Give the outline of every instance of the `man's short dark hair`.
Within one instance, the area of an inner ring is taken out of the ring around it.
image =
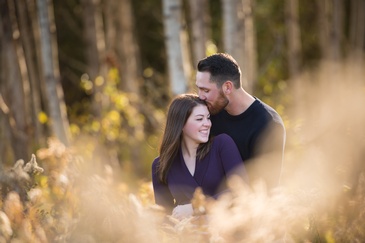
[[[209,72],[211,75],[210,82],[216,83],[217,87],[222,87],[223,83],[229,80],[233,83],[235,88],[237,89],[241,87],[241,71],[235,59],[231,55],[224,53],[217,53],[200,60],[197,66],[197,70],[200,72]]]

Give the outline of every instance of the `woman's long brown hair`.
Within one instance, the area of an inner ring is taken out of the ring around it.
[[[184,94],[176,97],[171,103],[168,110],[166,123],[164,131],[160,148],[160,156],[158,168],[158,176],[160,180],[164,183],[166,183],[168,170],[169,170],[181,146],[182,132],[184,126],[187,120],[191,114],[194,107],[201,105],[206,105],[205,102],[199,99],[198,95],[192,94]],[[197,155],[197,159],[201,159],[210,151],[211,138],[207,143],[203,143],[198,146]]]

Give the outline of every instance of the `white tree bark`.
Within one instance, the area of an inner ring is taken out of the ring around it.
[[[105,12],[105,34],[106,38],[105,39],[106,51],[107,55],[113,55],[114,58],[116,47],[116,43],[117,38],[116,37],[117,33],[116,26],[116,21],[118,14],[118,0],[104,0],[105,9],[104,14]]]
[[[350,23],[350,42],[352,50],[351,51],[351,56],[362,59],[363,57],[363,52],[365,45],[365,1],[363,0],[353,0],[351,1],[351,5],[350,16],[351,16]]]
[[[243,80],[243,85],[245,90],[249,92],[253,92],[257,81],[257,60],[256,37],[256,33],[255,29],[253,12],[254,8],[254,0],[242,0],[243,9],[243,13],[245,26],[244,40],[245,46],[245,71],[243,76],[246,81]]]
[[[24,99],[25,104],[31,104],[30,89],[30,85],[27,66],[26,64],[23,46],[21,42],[21,34],[19,29],[18,22],[16,14],[15,5],[13,1],[8,1],[9,13],[12,28],[13,38],[14,45],[17,57],[18,66],[20,70],[20,74],[21,78],[23,92],[22,92]],[[31,122],[31,116],[32,118],[30,106],[24,106],[25,114],[25,123],[29,125]]]
[[[100,2],[96,0],[88,1],[90,0],[81,0],[82,11],[83,15],[84,31],[84,38],[86,46],[86,51],[87,73],[91,81],[94,81],[100,72],[100,63],[101,59],[100,57],[99,48],[102,48],[102,44],[103,40],[98,39],[99,34],[96,32],[101,28],[97,28],[97,24],[96,22],[102,20],[101,16],[96,16],[101,14],[100,9],[98,3]],[[100,44],[97,42],[100,41]]]
[[[343,4],[342,0],[317,0],[318,11],[318,19],[319,23],[318,26],[318,30],[320,38],[320,44],[323,58],[331,60],[338,60],[341,56],[341,52],[340,45],[342,41],[343,37],[343,15],[341,10],[343,9]]]
[[[4,97],[0,96],[1,100],[0,101],[0,115],[4,117],[4,121],[10,133],[10,143],[11,143],[15,159],[26,159],[29,148],[29,139],[27,131],[28,126],[27,122],[23,86],[20,66],[19,65],[15,42],[13,38],[16,37],[14,26],[12,26],[11,15],[16,13],[14,11],[14,6],[12,2],[1,1],[0,4],[0,27],[3,35],[1,39],[2,49],[4,52],[4,70],[1,71],[5,73],[0,76],[5,79],[0,84],[0,95],[4,92]]]
[[[331,36],[330,34],[331,40],[331,58],[335,60],[339,60],[342,56],[341,49],[341,44],[343,40],[344,31],[343,30],[343,9],[344,5],[343,0],[333,0],[333,13],[331,29]]]
[[[206,56],[207,43],[210,39],[209,22],[209,15],[207,10],[209,9],[209,4],[207,0],[189,0],[190,11],[190,15],[192,26],[192,48],[193,52],[192,55],[194,62],[194,66],[196,66],[197,62]]]
[[[222,0],[221,2],[222,6],[223,32],[223,40],[224,48],[225,52],[226,52],[232,55],[234,53],[235,49],[235,41],[237,37],[236,35],[237,33],[236,29],[237,15],[237,9],[236,0]]]
[[[317,0],[317,4],[318,10],[317,9],[318,17],[318,30],[320,47],[322,54],[322,58],[327,58],[329,55],[329,50],[328,45],[330,29],[330,8],[329,3],[330,5],[330,0]]]
[[[106,56],[106,48],[104,26],[101,4],[100,0],[80,0],[83,8],[83,17],[85,34],[86,50],[86,58],[88,66],[87,71],[89,78],[93,83],[93,100],[92,102],[93,112],[96,117],[100,116],[104,106],[106,102],[102,93],[103,87],[104,87],[107,74],[107,70],[105,58]]]
[[[36,1],[30,0],[25,0],[26,5],[30,19],[30,27],[32,31],[32,33],[34,37],[34,50],[32,50],[36,53],[34,55],[36,60],[35,64],[37,72],[37,78],[35,82],[35,86],[39,89],[40,94],[39,98],[41,103],[47,104],[47,97],[44,76],[42,73],[41,69],[42,61],[42,54],[41,48],[39,19],[37,11],[37,5]],[[50,113],[46,110],[49,108],[45,105],[45,109],[47,113]],[[47,134],[43,134],[44,136]]]
[[[34,51],[34,46],[32,45],[31,38],[33,32],[29,30],[27,23],[27,8],[26,1],[22,0],[16,0],[18,11],[18,17],[22,42],[24,49],[25,60],[29,78],[30,92],[30,96],[31,102],[29,102],[32,112],[32,121],[34,125],[34,129],[35,137],[37,143],[44,144],[45,140],[43,142],[43,127],[38,119],[38,115],[41,111],[41,99],[40,88],[37,81],[39,77],[37,70],[37,65],[33,62],[32,58]]]
[[[242,75],[242,84],[245,89],[248,86],[247,81],[248,80],[247,75],[245,61],[245,55],[246,57],[245,48],[245,22],[243,8],[243,4],[242,0],[223,0],[221,1],[223,12],[223,37],[224,51],[229,54],[233,56],[236,60],[241,69]]]
[[[139,53],[138,47],[134,33],[134,26],[133,11],[130,0],[119,0],[118,5],[118,16],[119,28],[117,36],[118,43],[117,50],[119,50],[121,67],[121,73],[122,87],[124,91],[139,94],[140,83],[140,79],[139,58],[138,59]]]
[[[50,114],[52,131],[59,140],[66,145],[68,145],[70,136],[69,133],[69,125],[66,110],[66,106],[64,100],[63,91],[60,83],[58,70],[59,70],[58,64],[57,53],[53,43],[54,39],[52,39],[50,26],[53,26],[52,31],[55,31],[55,25],[49,20],[54,19],[53,9],[49,7],[47,0],[37,0],[37,4],[40,28],[42,60],[42,69],[45,82],[48,108]]]
[[[186,39],[186,33],[184,33],[182,23],[182,4],[181,0],[163,0],[164,29],[165,33],[165,39],[167,55],[168,69],[171,87],[172,94],[175,95],[183,93],[187,91],[189,73],[189,62],[186,56],[186,50],[182,49],[187,46],[183,43]]]
[[[299,9],[298,0],[286,0],[286,28],[287,42],[288,48],[287,50],[289,73],[292,78],[296,77],[299,73],[301,62],[301,38],[299,22]]]

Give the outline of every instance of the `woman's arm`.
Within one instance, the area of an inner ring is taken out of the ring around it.
[[[228,177],[234,174],[239,176],[241,178],[246,182],[248,182],[248,178],[244,164],[236,144],[230,136],[226,134],[220,134],[222,140],[220,146],[220,156],[222,161],[222,165],[225,173],[227,177]]]
[[[155,199],[155,203],[163,207],[167,210],[168,213],[170,213],[174,206],[174,199],[168,187],[168,185],[163,183],[159,180],[157,170],[158,158],[157,158],[153,161],[152,168],[152,179],[154,194]]]

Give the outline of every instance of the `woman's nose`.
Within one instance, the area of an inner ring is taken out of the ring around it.
[[[206,119],[204,125],[210,127],[211,125],[211,120],[210,119]]]

